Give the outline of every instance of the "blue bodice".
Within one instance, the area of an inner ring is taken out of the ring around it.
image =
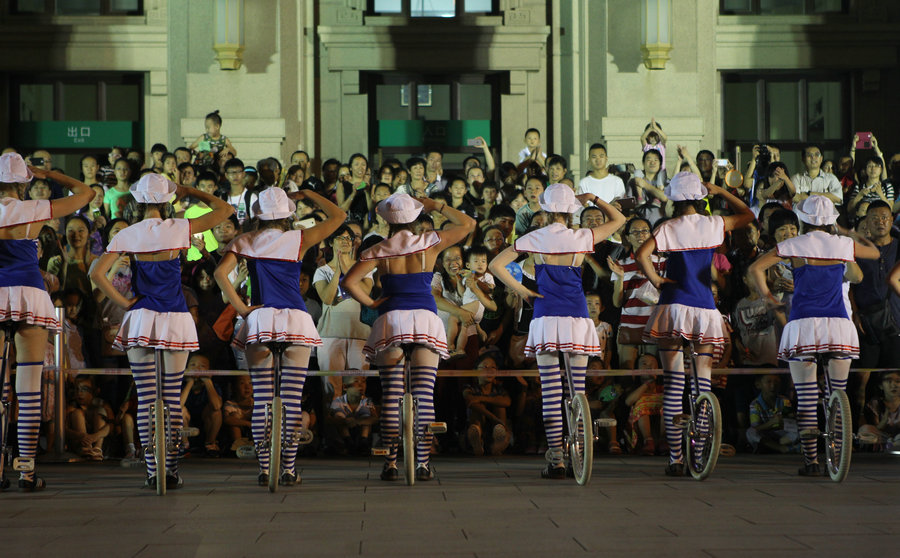
[[[251,285],[251,305],[263,305],[270,308],[307,310],[302,296],[299,289],[301,262],[266,259],[248,259],[247,263]]]
[[[45,287],[38,263],[36,240],[24,239],[10,240],[0,240],[0,287],[23,286],[34,287],[44,291]]]
[[[162,313],[169,312],[189,312],[182,290],[180,260],[176,258],[171,260],[161,261],[141,261],[135,260],[132,271],[132,288],[139,299],[131,309],[146,309]]]
[[[711,289],[712,276],[711,266],[715,248],[667,252],[666,277],[675,281],[675,283],[664,283],[660,290],[659,304],[679,304],[696,308],[712,309],[716,308]]]
[[[842,285],[844,272],[844,263],[820,266],[804,265],[793,269],[794,291],[790,312],[789,320],[818,317],[823,318],[848,318],[844,302]]]
[[[389,297],[378,308],[379,315],[395,310],[427,310],[437,314],[437,306],[431,290],[431,283],[434,272],[425,272],[402,274],[386,274],[381,277],[382,289],[382,297]]]
[[[537,291],[543,298],[534,298],[534,319],[546,316],[561,316],[583,318],[589,317],[585,296],[582,289],[582,271],[580,267],[559,265],[537,264],[535,268],[535,280],[537,284]]]

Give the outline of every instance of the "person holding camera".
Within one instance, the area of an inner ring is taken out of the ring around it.
[[[780,152],[780,148],[773,145],[761,144],[757,144],[753,146],[752,152],[753,156],[748,163],[744,176],[743,188],[747,195],[742,197],[755,212],[760,206],[757,193],[758,184],[764,179],[767,167],[774,162],[780,162],[781,158]]]

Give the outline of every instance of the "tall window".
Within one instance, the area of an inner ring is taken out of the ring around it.
[[[58,15],[143,15],[143,0],[11,0],[9,5],[11,14]]]
[[[369,13],[381,15],[398,15],[410,17],[433,17],[450,18],[468,14],[481,14],[492,13],[496,11],[495,0],[369,0]]]
[[[849,0],[720,0],[720,15],[787,15],[810,14],[847,13]]]
[[[822,145],[826,159],[834,159],[847,150],[851,139],[850,127],[849,80],[846,75],[810,74],[798,78],[797,73],[785,74],[723,74],[723,111],[725,146],[728,153],[733,153],[736,146],[740,146],[745,160],[749,157],[754,143],[772,143],[782,150],[782,159],[792,173],[801,170],[801,149],[810,142]]]

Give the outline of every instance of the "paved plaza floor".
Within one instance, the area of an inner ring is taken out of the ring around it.
[[[49,485],[43,493],[23,494],[14,488],[0,494],[0,557],[39,556],[77,557],[388,556],[532,557],[607,556],[900,556],[900,456],[855,454],[849,477],[842,483],[796,477],[799,456],[740,456],[721,459],[713,476],[704,482],[663,476],[664,458],[597,456],[592,483],[581,488],[572,481],[540,480],[541,459],[529,457],[476,458],[438,457],[435,462],[436,480],[409,487],[402,481],[388,484],[379,480],[379,460],[300,460],[302,484],[273,494],[256,485],[255,463],[230,459],[188,459],[181,467],[186,486],[163,497],[141,488],[141,470],[119,468],[116,463],[81,463],[39,466]]]

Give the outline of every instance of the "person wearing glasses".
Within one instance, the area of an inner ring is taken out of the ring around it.
[[[656,353],[655,345],[644,344],[642,338],[643,331],[655,303],[654,297],[658,300],[659,293],[639,268],[634,253],[650,236],[652,229],[648,220],[636,216],[626,223],[623,235],[623,246],[629,247],[629,254],[624,260],[618,261],[609,256],[607,262],[613,276],[613,291],[612,300],[614,305],[622,309],[617,337],[617,345],[620,368],[633,369],[636,361],[641,354],[649,352]],[[653,254],[652,262],[660,274],[664,273],[666,258],[661,254]]]
[[[326,239],[326,246],[331,249],[332,257],[327,263],[316,269],[313,279],[313,284],[323,305],[323,311],[318,323],[319,334],[322,338],[322,346],[317,349],[318,362],[321,370],[369,369],[362,352],[364,344],[370,333],[370,326],[359,320],[361,305],[340,285],[343,278],[356,262],[355,240],[357,236],[349,226],[344,223]],[[324,377],[327,403],[332,397],[341,397],[342,381],[340,376]],[[360,287],[367,295],[372,291],[374,271],[361,280]]]
[[[245,164],[239,159],[233,158],[225,163],[224,168],[225,177],[229,185],[229,190],[222,197],[234,208],[236,217],[240,225],[253,216],[252,209],[257,199],[257,195],[245,187]]]
[[[807,145],[803,152],[803,163],[806,168],[805,172],[796,174],[790,179],[796,189],[793,199],[795,205],[813,194],[823,195],[829,199],[836,205],[841,205],[843,201],[843,190],[839,180],[832,174],[825,172],[821,169],[824,160],[821,148],[816,145]]]

